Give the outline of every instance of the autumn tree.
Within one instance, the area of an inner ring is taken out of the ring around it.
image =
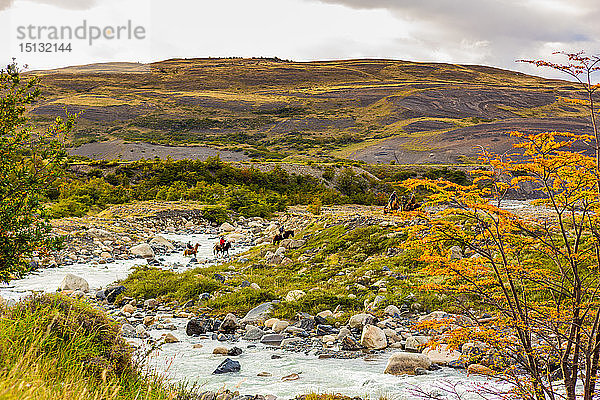
[[[429,277],[424,288],[437,291],[451,298],[470,315],[473,322],[446,333],[445,341],[454,346],[473,340],[484,342],[495,355],[496,365],[490,365],[512,386],[507,398],[543,400],[547,399],[592,400],[595,394],[600,354],[600,143],[595,118],[594,94],[598,87],[592,83],[592,74],[598,70],[600,58],[578,54],[565,54],[569,61],[564,65],[538,61],[529,62],[568,73],[581,85],[591,120],[590,134],[574,134],[567,132],[547,132],[530,135],[511,133],[518,141],[513,154],[497,155],[484,152],[480,158],[487,167],[475,171],[472,185],[463,186],[446,181],[414,179],[403,183],[408,190],[427,190],[426,204],[419,211],[406,215],[414,222],[406,245],[419,251],[427,265],[425,271]],[[518,211],[507,208],[507,199],[525,186],[532,188],[537,198],[534,208]],[[477,313],[490,312],[494,318],[479,319]],[[461,247],[461,256],[450,250],[453,245]],[[578,152],[574,148],[587,148],[591,150]],[[557,384],[561,377],[565,385]]]
[[[46,216],[43,202],[48,188],[60,175],[64,158],[62,139],[73,123],[74,116],[69,116],[65,119],[58,118],[47,128],[41,131],[32,126],[27,114],[27,107],[34,103],[40,95],[39,82],[35,76],[24,76],[15,63],[0,71],[0,281],[5,281],[28,270],[29,266],[28,259],[34,251],[43,251],[56,246],[56,241],[49,236],[51,228]]]

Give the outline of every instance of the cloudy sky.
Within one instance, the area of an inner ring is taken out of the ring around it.
[[[550,76],[549,72],[533,69],[527,65],[514,63],[519,58],[548,58],[553,51],[586,51],[600,54],[600,0],[210,0],[0,0],[0,61],[4,64],[13,57],[33,69],[51,68],[71,65],[113,61],[146,62],[176,57],[271,56],[301,61],[323,59],[364,58],[379,58],[489,65]],[[121,39],[98,38],[90,44],[91,26],[110,35],[129,24],[144,31],[141,39],[130,38],[124,27]],[[51,28],[69,27],[74,30],[85,22],[86,38],[51,38],[47,36]],[[71,51],[27,52],[27,43],[71,44]]]

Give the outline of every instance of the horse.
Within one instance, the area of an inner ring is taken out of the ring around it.
[[[395,195],[388,203],[384,208],[383,213],[385,214],[396,211],[415,211],[421,206],[416,200],[414,193],[409,198],[406,196],[401,196],[399,200]]]
[[[222,246],[218,243],[214,245],[213,252],[216,257],[220,252],[224,258],[226,254],[228,257],[229,255],[229,251],[231,247],[231,243],[229,242],[225,242]]]
[[[184,256],[196,256],[199,245],[197,242],[192,248],[186,248],[184,251]]]
[[[282,240],[287,239],[290,237],[294,237],[295,234],[293,230],[286,230],[288,231],[284,231],[283,234],[276,234],[273,239],[273,244],[277,244],[282,241]]]

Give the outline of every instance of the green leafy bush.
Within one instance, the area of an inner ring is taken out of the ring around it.
[[[202,217],[209,221],[217,224],[221,224],[229,220],[229,216],[227,211],[224,207],[220,206],[207,206],[202,209]]]
[[[202,275],[202,270],[198,268],[180,273],[153,268],[143,267],[138,267],[124,280],[120,282],[126,289],[124,295],[140,299],[159,298],[157,297],[166,296],[173,299],[182,300],[195,299],[201,294],[206,292],[211,293],[218,289],[221,285],[216,280]]]

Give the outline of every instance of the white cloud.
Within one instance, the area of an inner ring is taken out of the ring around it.
[[[514,63],[519,58],[544,58],[556,50],[585,50],[596,52],[600,51],[600,6],[596,0],[323,0],[199,0],[102,0],[0,0],[0,35],[10,40],[0,40],[0,62],[13,56],[37,69],[85,63],[115,61],[152,61],[176,57],[273,56],[298,60],[357,58],[365,57],[460,63],[478,63],[537,73],[543,72],[526,65]],[[77,45],[77,51],[67,55],[20,53],[14,31],[20,24],[78,24],[84,19],[95,24],[119,24],[132,20],[147,27],[148,39],[142,42],[105,42],[90,46]]]

